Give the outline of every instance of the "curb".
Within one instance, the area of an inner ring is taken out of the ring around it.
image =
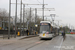
[[[20,40],[28,38],[37,37],[39,35],[31,35],[29,36],[18,39]]]

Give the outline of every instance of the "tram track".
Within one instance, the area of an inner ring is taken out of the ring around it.
[[[52,40],[49,40],[49,41],[46,40],[46,41],[41,42],[42,43],[37,44],[27,48],[27,49],[24,50],[46,50],[47,49],[47,50],[50,50],[51,49],[51,50],[55,50],[56,49],[56,50],[60,50],[60,48],[55,48],[56,46],[61,46],[63,41],[62,39],[62,37],[61,38],[57,37],[52,39]],[[57,42],[56,39],[59,38]],[[43,47],[42,47],[43,46]],[[42,48],[42,49],[41,49]]]
[[[38,45],[43,43],[47,41],[45,40],[40,43],[38,43],[27,48],[24,50],[27,50]]]
[[[14,43],[15,42],[11,43],[3,44],[2,46],[0,43],[1,46],[0,47],[10,45],[14,44],[19,43],[22,41],[20,40],[17,41]],[[31,38],[27,39],[23,39],[23,40],[28,42],[29,41],[33,39]],[[33,38],[35,38],[34,36]]]
[[[10,49],[14,50],[18,48],[24,47],[28,48],[32,48],[30,47],[26,47],[31,45],[32,46],[36,46],[34,45],[33,44],[37,42],[42,42],[40,43],[45,42],[43,40],[39,40],[39,38],[40,37],[33,37],[35,38],[31,38],[22,40],[23,42],[22,44],[21,40],[18,41],[20,42],[18,42],[7,44],[0,46],[0,47],[4,47],[9,46],[9,49],[11,46],[12,48]],[[35,40],[36,38],[37,40]],[[39,44],[35,44],[37,45]],[[22,45],[19,45],[20,44]],[[15,48],[15,46],[16,46],[16,47]],[[37,39],[37,38],[38,38],[38,39]],[[12,47],[12,46],[13,46],[13,47]]]
[[[28,44],[22,45],[24,46],[19,46],[19,47],[12,49],[15,50],[18,48],[19,49],[24,48],[24,50],[27,50],[33,47],[43,43],[48,40],[37,40],[39,41],[35,41]],[[41,43],[36,43],[39,42]]]
[[[8,50],[36,50],[32,48],[40,48],[41,47],[43,50],[42,45],[43,47],[47,47],[48,46],[48,47],[52,45],[60,45],[57,42],[59,42],[61,38],[58,37],[53,38],[52,40],[49,40],[48,39],[46,40],[46,39],[42,39],[41,41],[39,37],[32,37],[32,38],[22,39],[22,40],[19,40],[14,43],[10,43],[10,44],[4,45],[0,47],[0,50],[3,48],[5,48],[7,50],[8,47]],[[55,42],[57,38],[58,40],[57,42]],[[49,45],[49,44],[51,44]],[[59,39],[58,39],[59,38]],[[45,45],[46,45],[46,46]],[[37,50],[37,49],[36,49]]]
[[[3,46],[12,45],[13,44],[20,43],[21,40],[27,41],[27,42],[31,40],[33,39],[32,38],[35,38],[37,37],[33,37],[31,38],[28,38],[24,39],[24,38],[17,41],[19,42],[16,41],[15,43],[11,43],[2,45],[0,43],[1,46],[0,47]]]

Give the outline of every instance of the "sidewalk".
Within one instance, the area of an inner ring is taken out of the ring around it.
[[[36,37],[38,35],[31,35],[27,36],[22,36],[10,39],[13,40],[14,39],[15,40],[19,40],[27,38]]]
[[[12,37],[12,39],[10,36],[10,39],[8,39],[8,37],[3,39],[3,36],[0,36],[1,39],[0,40],[21,40],[22,39],[34,37],[39,36],[37,35],[30,35],[28,36],[16,36],[16,38]]]
[[[31,38],[32,37],[36,37],[38,35],[30,35],[28,36],[22,36],[14,38],[14,37],[9,39],[5,39],[1,38],[0,41],[0,46],[8,45],[16,43],[22,41],[22,39]]]

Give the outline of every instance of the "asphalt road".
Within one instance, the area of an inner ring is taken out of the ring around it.
[[[62,36],[58,36],[56,37],[55,37],[51,40],[44,40],[46,39],[40,40],[40,38],[38,37],[34,37],[20,40],[9,40],[7,41],[8,40],[0,41],[0,50],[60,50],[60,48],[56,48],[57,46],[61,46],[61,45],[63,41],[62,40]]]
[[[66,38],[65,40],[62,44],[61,50],[75,50],[75,34],[70,35],[72,34],[68,34],[67,33]]]

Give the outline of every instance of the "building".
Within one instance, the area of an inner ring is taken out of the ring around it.
[[[9,18],[7,17],[0,17],[0,27],[3,28],[8,27],[8,23],[9,19],[8,21]],[[13,18],[11,16],[10,19],[10,24],[13,25]]]

